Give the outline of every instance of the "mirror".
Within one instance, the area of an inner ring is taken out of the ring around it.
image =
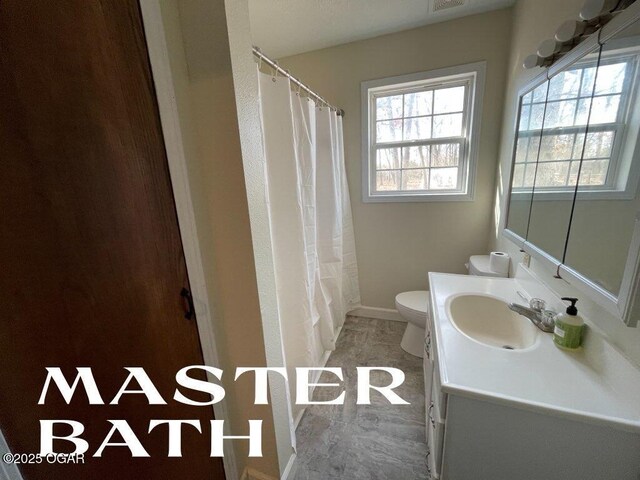
[[[526,239],[529,226],[529,222],[538,155],[544,117],[544,110],[547,93],[548,81],[526,92],[520,97],[520,101],[516,134],[514,161],[512,170],[511,191],[507,223],[507,228],[522,239]]]
[[[625,272],[634,233],[637,215],[640,210],[640,200],[637,194],[640,163],[638,136],[640,132],[640,107],[638,91],[639,84],[638,67],[640,59],[640,22],[637,21],[604,43],[597,71],[594,93],[574,208],[564,263],[616,298],[621,294]]]
[[[603,27],[598,36],[592,36],[536,78],[520,92],[518,116],[514,145],[507,223],[504,234],[542,262],[555,269],[564,278],[630,326],[636,326],[640,316],[640,198],[638,194],[640,174],[640,22],[638,14],[625,11]]]
[[[598,61],[599,49],[595,44],[594,51],[581,57],[529,91],[522,94],[520,98],[519,118],[515,147],[509,211],[507,228],[559,264],[563,261],[581,158],[583,151]]]
[[[598,60],[599,48],[593,53],[585,55],[571,65],[553,75],[548,82],[546,101],[544,105],[544,116],[536,169],[527,240],[557,261],[562,262],[572,212],[574,196],[583,152],[585,134],[588,122]]]

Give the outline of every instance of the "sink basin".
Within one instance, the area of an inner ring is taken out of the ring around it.
[[[504,301],[491,296],[472,294],[463,294],[451,298],[447,303],[447,308],[450,320],[457,330],[473,340],[489,346],[511,350],[525,349],[533,345],[538,337],[538,329],[532,324],[530,320],[510,310]]]

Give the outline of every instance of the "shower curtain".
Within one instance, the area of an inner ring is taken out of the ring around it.
[[[317,367],[326,351],[334,349],[337,334],[344,321],[346,313],[360,305],[360,299],[351,208],[345,172],[341,117],[327,107],[316,106],[312,100],[301,95],[287,78],[261,73],[258,69],[263,135],[266,163],[267,199],[274,257],[276,286],[286,365],[290,369],[297,367]],[[295,377],[290,375],[292,391],[295,395]]]

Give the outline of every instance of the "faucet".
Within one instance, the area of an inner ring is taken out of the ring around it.
[[[538,298],[532,298],[529,302],[529,307],[513,303],[508,304],[509,309],[521,315],[526,317],[538,328],[543,332],[550,333],[554,331],[555,325],[555,320],[556,312],[545,309],[547,303],[543,300]]]

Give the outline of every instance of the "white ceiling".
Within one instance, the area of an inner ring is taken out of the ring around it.
[[[278,58],[341,44],[456,18],[506,7],[514,4],[516,0],[464,0],[464,5],[434,11],[434,3],[461,3],[461,0],[249,0],[252,39],[255,45],[261,48],[264,53],[274,58]]]

